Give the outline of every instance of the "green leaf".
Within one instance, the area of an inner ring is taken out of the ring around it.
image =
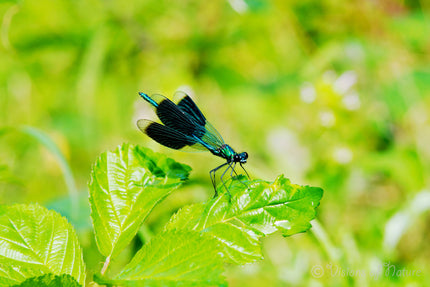
[[[57,286],[66,287],[78,287],[82,286],[71,276],[67,274],[64,274],[60,276],[52,274],[44,274],[46,275],[30,278],[21,283],[22,284],[11,286],[14,287],[59,287]]]
[[[20,266],[12,266],[8,264],[0,264],[0,287],[7,286],[12,286],[10,285],[18,284],[29,278],[42,275],[43,273],[41,270],[33,268],[27,268]]]
[[[16,284],[21,282],[27,278],[50,273],[58,275],[65,274],[69,274],[75,278],[82,285],[85,281],[85,267],[80,246],[75,231],[65,218],[53,211],[50,211],[43,207],[34,204],[32,205],[24,205],[2,206],[0,212],[0,282],[6,282]]]
[[[187,179],[191,168],[185,165],[180,164],[160,154],[155,153],[148,149],[128,144],[124,144],[113,152],[104,152],[96,162],[91,175],[91,180],[89,184],[90,194],[91,217],[95,231],[96,241],[100,251],[105,257],[115,257],[134,237],[143,221],[156,204],[162,200],[181,184],[181,181]]]
[[[219,252],[219,248],[216,240],[198,232],[192,231],[184,231],[168,230],[156,236],[147,244],[142,247],[136,254],[130,263],[112,280],[101,278],[95,278],[99,284],[117,284],[123,286],[225,286],[225,282],[221,273],[223,272],[223,264]]]
[[[246,182],[243,177],[239,180],[233,179],[227,183],[231,197],[226,193],[222,194],[205,203],[190,205],[178,211],[167,225],[165,230],[178,229],[189,229],[202,232],[217,239],[222,248],[226,261],[241,264],[254,261],[262,257],[259,238],[280,230],[285,237],[308,230],[311,226],[310,222],[315,216],[316,210],[323,193],[322,188],[295,185],[281,175],[273,183],[257,180]],[[218,188],[220,194],[221,192],[222,184]]]

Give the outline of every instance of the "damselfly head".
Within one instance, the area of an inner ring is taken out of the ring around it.
[[[248,154],[247,152],[241,152],[243,153],[236,154],[234,157],[234,162],[245,163],[247,162]]]

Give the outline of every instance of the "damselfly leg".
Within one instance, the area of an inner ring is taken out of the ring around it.
[[[224,187],[230,196],[230,193],[224,182],[223,178],[229,169],[231,169],[230,176],[231,177],[233,177],[233,173],[237,176],[239,175],[238,174],[235,169],[237,162],[227,162],[213,169],[208,173],[210,173],[210,177],[215,191],[214,198],[218,195],[216,187],[216,171],[227,165],[228,165],[220,177],[220,179]],[[249,175],[240,162],[240,165],[245,172],[248,178],[250,178]],[[239,180],[243,185],[247,187],[247,186],[243,181]]]

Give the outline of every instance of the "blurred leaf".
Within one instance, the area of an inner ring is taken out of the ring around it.
[[[124,144],[113,152],[105,152],[99,157],[94,166],[91,175],[91,180],[89,184],[90,196],[91,215],[95,231],[96,241],[100,251],[105,257],[115,257],[131,240],[136,234],[143,221],[156,204],[160,202],[176,188],[187,178],[191,167],[180,164],[160,154],[153,153],[150,149]]]
[[[241,14],[249,10],[252,12],[258,12],[267,9],[270,4],[269,2],[261,0],[229,0],[228,2],[235,11]]]
[[[24,126],[20,128],[20,131],[32,137],[37,140],[49,150],[53,154],[54,154],[58,161],[62,170],[64,177],[69,193],[75,203],[77,200],[77,190],[75,182],[72,171],[67,161],[62,153],[58,147],[47,134],[36,128],[28,126]]]
[[[68,163],[64,156],[58,147],[50,137],[39,129],[29,126],[22,126],[18,128],[8,127],[0,129],[0,136],[5,133],[8,132],[18,131],[35,139],[53,154],[58,161],[62,171],[69,195],[71,200],[70,201],[72,212],[72,217],[77,217],[79,213],[78,204],[78,194],[73,174],[71,168]]]
[[[261,0],[245,0],[246,4],[247,4],[251,11],[256,12],[262,10],[267,9],[267,7],[271,5],[271,3],[267,1]]]
[[[2,206],[0,212],[0,277],[6,281],[19,283],[26,278],[48,273],[60,275],[63,274],[69,274],[76,278],[81,284],[85,282],[85,266],[83,261],[82,252],[74,230],[67,220],[55,212],[46,209],[38,205],[14,205],[9,207]]]
[[[51,274],[45,274],[45,275],[28,279],[18,285],[14,285],[13,287],[55,287],[59,286],[64,287],[77,287],[82,286],[71,276],[67,274],[64,274],[60,276]]]
[[[424,172],[419,163],[419,158],[415,151],[413,150],[394,148],[384,152],[374,153],[369,153],[360,159],[360,165],[365,168],[366,173],[372,174],[381,173],[389,177],[403,188],[408,188],[414,190],[419,190],[425,183],[425,177]]]
[[[200,233],[192,231],[179,231],[169,230],[158,235],[140,249],[129,264],[112,280],[100,278],[95,279],[100,284],[117,284],[123,286],[213,286],[225,285],[224,279],[221,274],[223,270],[223,264],[219,252],[217,241]]]
[[[399,36],[403,40],[403,44],[408,46],[413,50],[425,53],[428,46],[430,42],[427,36],[430,32],[430,21],[429,17],[424,14],[420,13],[412,13],[406,17],[396,17],[390,25],[390,29]]]
[[[72,209],[71,199],[70,196],[64,196],[57,199],[45,205],[48,209],[53,210],[59,213],[67,219],[74,227],[78,233],[82,230],[92,230],[92,227],[90,213],[90,207],[88,204],[88,192],[79,192],[77,205],[79,208],[79,213],[75,215]]]
[[[419,90],[419,94],[422,96],[427,96],[427,98],[430,94],[430,85],[427,83],[430,83],[430,65],[425,66],[422,70],[418,70],[413,73],[413,76],[414,82]]]
[[[428,212],[430,209],[430,191],[424,190],[416,194],[412,200],[405,202],[403,208],[395,213],[386,223],[384,233],[383,247],[385,251],[389,252],[393,252],[398,243],[412,225],[416,223],[417,219],[419,219],[422,213]]]
[[[242,182],[233,179],[230,183],[229,190],[232,197],[225,193],[205,203],[190,205],[178,211],[166,227],[167,230],[176,229],[183,229],[201,231],[217,239],[222,247],[224,255],[227,261],[240,264],[254,261],[262,257],[259,238],[280,230],[285,237],[308,230],[312,225],[308,222],[315,217],[316,210],[323,193],[322,188],[295,185],[281,175],[273,183],[257,180],[247,182],[247,188]],[[221,184],[218,188],[220,194],[222,186]]]

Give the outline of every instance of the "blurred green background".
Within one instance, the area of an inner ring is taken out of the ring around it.
[[[252,177],[271,181],[282,172],[295,183],[321,186],[325,192],[312,231],[285,239],[278,235],[264,239],[265,260],[245,266],[227,266],[226,275],[230,286],[421,286],[430,285],[430,65],[430,2],[422,0],[367,0],[361,1],[315,0],[266,1],[258,0],[198,1],[0,1],[0,202],[9,204],[37,202],[57,210],[68,217],[78,231],[89,273],[101,270],[102,260],[95,246],[87,203],[87,184],[92,164],[100,153],[125,142],[147,146],[193,167],[190,181],[154,210],[141,232],[142,240],[137,240],[115,264],[119,267],[126,262],[144,240],[162,228],[172,213],[185,204],[206,200],[213,194],[208,171],[224,161],[208,153],[184,153],[167,149],[153,142],[137,129],[135,123],[138,118],[154,118],[148,104],[138,97],[137,92],[158,93],[171,97],[177,89],[188,91],[211,122],[238,152],[247,151],[250,156],[246,167]],[[80,202],[79,209],[70,210],[70,203]]]

